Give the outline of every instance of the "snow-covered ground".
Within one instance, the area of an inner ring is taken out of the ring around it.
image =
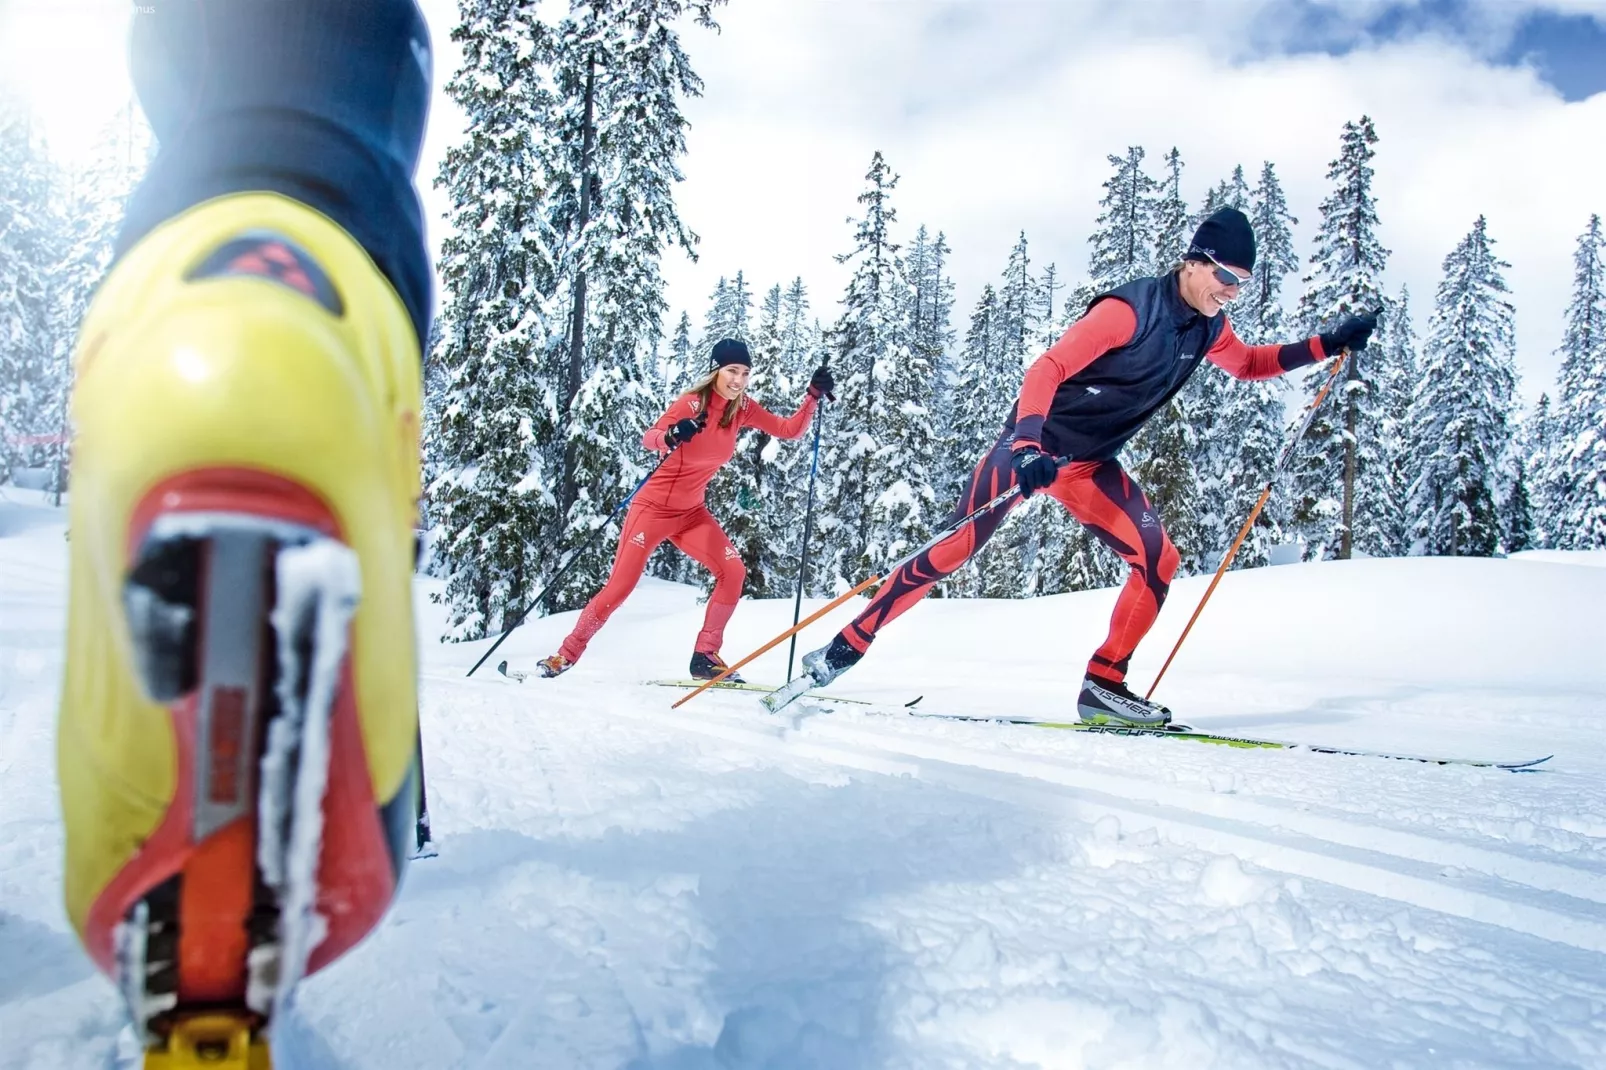
[[[689,589],[647,581],[566,677],[518,685],[485,670],[462,678],[486,644],[438,645],[440,614],[420,581],[425,751],[439,857],[415,865],[386,924],[352,954],[306,983],[278,1038],[280,1068],[1148,1067],[1606,1067],[1606,569],[1549,552],[1511,560],[1370,560],[1236,572],[1222,586],[1157,695],[1204,729],[1395,750],[1479,756],[1556,755],[1543,771],[1525,774],[1293,752],[1241,751],[1171,740],[1094,738],[1044,728],[944,722],[864,709],[770,717],[747,695],[714,692],[671,712],[675,692],[642,681],[683,675],[702,610]],[[0,1068],[115,1066],[123,1010],[71,937],[61,906],[53,728],[66,572],[62,514],[9,487],[0,513]],[[1055,712],[1068,718],[1083,662],[1104,631],[1113,591],[1023,602],[928,602],[898,622],[832,692],[941,710]],[[1146,687],[1205,584],[1183,580],[1132,673]],[[750,650],[790,621],[791,602],[743,604],[729,629],[728,657]],[[573,620],[568,614],[527,624],[502,649],[517,667],[551,651]],[[784,678],[785,646],[752,666],[749,679]],[[805,635],[805,650],[830,636],[824,622]]]

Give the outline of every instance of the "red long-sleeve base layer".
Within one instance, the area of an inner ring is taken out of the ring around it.
[[[706,608],[704,622],[693,651],[717,655],[722,644],[724,630],[740,597],[747,572],[739,554],[704,502],[706,487],[717,471],[733,457],[738,432],[748,426],[786,440],[802,436],[817,404],[811,395],[791,417],[778,417],[750,398],[741,399],[741,409],[728,427],[720,427],[728,404],[715,393],[708,405],[704,429],[670,455],[637,494],[628,510],[608,582],[584,607],[575,626],[558,651],[570,663],[578,660],[595,634],[636,586],[652,553],[665,539],[712,572],[716,581]],[[703,405],[695,393],[678,398],[643,436],[643,446],[663,452],[667,430],[682,419],[698,419]]]

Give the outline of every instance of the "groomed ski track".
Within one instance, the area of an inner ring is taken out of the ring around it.
[[[1606,570],[1562,563],[1407,561],[1254,570],[1228,578],[1168,679],[1165,699],[1203,728],[1356,746],[1486,756],[1557,753],[1541,772],[1521,773],[942,721],[854,709],[773,716],[747,694],[708,694],[671,713],[675,691],[638,682],[681,674],[703,612],[694,589],[645,581],[568,675],[518,684],[487,672],[462,678],[486,644],[440,645],[439,581],[419,580],[422,725],[438,857],[412,865],[386,921],[352,953],[305,982],[278,1032],[280,1070],[731,1070],[1025,1070],[1371,1070],[1375,1067],[1598,1070],[1605,1065],[1606,669],[1598,655]],[[61,512],[0,500],[0,937],[0,1070],[128,1070],[130,1038],[116,992],[83,957],[62,909],[54,718],[65,596]],[[1021,602],[929,603],[899,621],[852,676],[850,694],[894,706],[921,692],[932,709],[1054,709],[1108,620],[1109,591]],[[791,621],[791,600],[744,603],[731,623],[726,656],[755,647]],[[551,652],[574,618],[563,614],[527,623],[504,647],[515,669]],[[752,679],[784,678],[785,649],[753,664]],[[1173,636],[1163,615],[1142,684]],[[1203,585],[1196,577],[1173,588],[1182,611]]]
[[[1262,800],[1092,771],[1058,762],[1011,755],[926,737],[920,718],[834,709],[805,698],[780,714],[768,714],[753,693],[730,692],[699,695],[700,710],[645,712],[620,702],[610,715],[716,740],[782,761],[799,759],[871,773],[912,777],[969,794],[1091,823],[1113,817],[1124,835],[1151,828],[1170,842],[1236,858],[1286,875],[1310,879],[1606,955],[1606,872],[1539,860],[1353,819],[1291,800]],[[1309,755],[1314,761],[1378,761],[1359,756]],[[1043,731],[1027,726],[998,724],[985,726],[993,732]],[[1176,746],[1175,740],[1121,739],[1122,744]],[[1277,760],[1277,751],[1248,751],[1251,760]],[[1480,768],[1478,774],[1494,777],[1528,774]],[[1091,745],[1109,745],[1116,740],[1098,736]]]

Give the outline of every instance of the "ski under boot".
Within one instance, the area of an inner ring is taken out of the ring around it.
[[[689,671],[691,678],[701,680],[713,680],[727,669],[727,665],[717,653],[695,652],[691,657]],[[721,683],[739,684],[747,682],[737,673],[730,673],[722,678]]]
[[[772,712],[777,712],[812,690],[826,686],[861,659],[863,654],[851,647],[839,632],[828,645],[805,654],[802,659],[803,672],[789,683],[764,698],[761,702]]]
[[[562,674],[572,667],[574,663],[565,658],[560,654],[554,654],[537,662],[540,675],[544,678],[552,678]]]
[[[1168,708],[1135,695],[1122,683],[1115,683],[1088,675],[1084,679],[1077,705],[1079,718],[1082,723],[1095,725],[1120,724],[1144,727],[1163,727],[1171,722],[1172,714]]]
[[[250,193],[212,199],[153,230],[107,276],[83,325],[76,354],[68,628],[58,735],[58,770],[66,835],[65,894],[68,916],[94,962],[121,988],[152,1070],[197,1066],[266,1070],[269,1029],[300,979],[338,958],[378,924],[394,895],[420,815],[416,673],[411,580],[419,466],[420,349],[401,301],[361,248],[324,216],[279,195]]]

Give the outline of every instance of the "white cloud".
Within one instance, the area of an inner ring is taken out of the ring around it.
[[[1269,4],[1127,4],[1116,14],[1080,5],[736,4],[721,11],[721,35],[687,29],[686,41],[707,93],[686,107],[693,124],[679,201],[685,218],[702,235],[701,264],[670,259],[671,302],[699,319],[716,278],[743,269],[758,288],[802,274],[822,318],[831,318],[846,273],[829,259],[849,245],[848,224],[871,152],[879,148],[903,179],[895,199],[905,236],[922,222],[950,237],[961,325],[982,284],[996,277],[1018,232],[1025,229],[1038,265],[1055,260],[1069,280],[1081,274],[1109,154],[1143,144],[1153,161],[1175,144],[1185,160],[1185,194],[1193,201],[1240,162],[1253,178],[1263,159],[1276,164],[1297,217],[1300,253],[1308,254],[1343,122],[1370,113],[1379,131],[1376,186],[1384,242],[1393,252],[1386,284],[1409,284],[1422,331],[1443,259],[1482,213],[1511,269],[1525,394],[1549,388],[1570,284],[1572,243],[1591,212],[1606,212],[1598,177],[1606,164],[1606,94],[1569,105],[1527,70],[1495,67],[1442,39],[1430,38],[1334,57],[1323,54],[1244,59],[1228,46]]]

